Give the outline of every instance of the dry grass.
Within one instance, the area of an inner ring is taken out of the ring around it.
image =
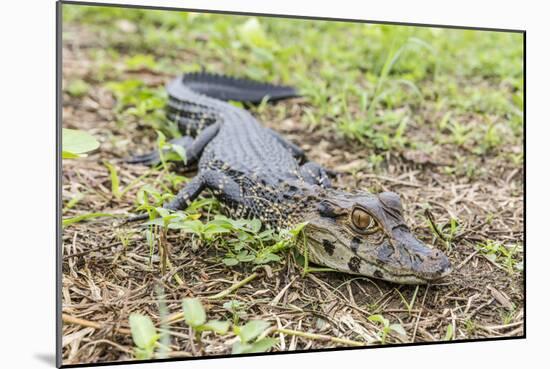
[[[390,333],[386,343],[409,343],[444,340],[451,325],[450,340],[522,336],[524,331],[524,288],[522,272],[484,254],[477,245],[491,240],[506,245],[520,245],[514,262],[523,261],[523,168],[506,161],[498,151],[482,156],[469,156],[449,145],[440,145],[430,156],[406,149],[384,152],[382,165],[374,165],[367,159],[371,153],[362,145],[335,135],[328,125],[310,126],[300,123],[307,101],[296,100],[269,107],[261,115],[264,122],[304,148],[311,159],[340,172],[336,185],[345,188],[367,188],[373,191],[390,190],[401,195],[411,227],[421,240],[447,251],[455,271],[441,283],[425,286],[400,286],[372,279],[337,273],[313,273],[303,277],[291,253],[286,253],[283,262],[258,270],[260,276],[223,300],[203,300],[210,318],[230,319],[230,314],[221,306],[231,298],[243,302],[246,319],[265,319],[275,327],[358,341],[366,345],[377,344],[381,326],[366,318],[380,313],[392,323],[400,323],[407,336]],[[161,320],[155,286],[162,286],[169,313],[180,312],[182,298],[192,296],[203,298],[217,293],[254,273],[249,267],[225,267],[216,245],[202,244],[192,252],[190,238],[170,233],[167,242],[171,267],[162,273],[158,249],[151,252],[139,225],[119,227],[118,219],[100,219],[72,224],[63,230],[63,364],[132,360],[133,345],[128,324],[129,313],[139,312],[149,315],[157,325]],[[79,193],[85,195],[73,208],[64,210],[63,217],[93,212],[126,214],[134,211],[136,192],[144,184],[165,183],[161,172],[124,164],[121,159],[133,152],[144,152],[153,146],[154,132],[136,120],[123,125],[117,124],[113,112],[114,98],[103,86],[92,83],[90,91],[80,99],[64,94],[63,127],[84,129],[100,139],[102,149],[84,159],[63,161],[63,204]],[[181,320],[171,323],[171,357],[229,354],[236,337],[231,332],[224,336],[205,334],[200,347],[188,337],[189,329]],[[78,45],[68,44],[64,47],[63,82],[78,78],[92,80],[97,68]],[[273,351],[307,350],[346,346],[327,339],[313,339],[274,332],[279,342]],[[449,246],[432,232],[424,215],[427,205],[440,227],[458,218],[460,227]],[[439,116],[428,108],[411,125],[412,139],[430,141],[433,133],[429,125],[417,122],[440,120]],[[122,188],[132,185],[122,198],[116,199],[111,192],[109,173],[103,164],[105,160],[116,164]],[[172,76],[141,71],[127,76],[143,79],[149,86],[161,86]],[[461,153],[480,174],[468,178],[456,155]],[[448,175],[445,166],[456,166],[456,175]],[[523,151],[520,142],[509,150]],[[176,273],[183,280],[180,286],[173,277]]]

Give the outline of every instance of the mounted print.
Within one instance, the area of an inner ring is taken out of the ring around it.
[[[524,196],[524,31],[365,22],[276,15],[263,15],[61,2],[58,7],[59,118],[58,365],[72,366],[371,348],[389,346],[477,341],[525,337]]]

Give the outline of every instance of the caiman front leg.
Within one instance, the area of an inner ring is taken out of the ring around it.
[[[331,188],[332,186],[330,179],[328,177],[328,172],[325,168],[318,164],[314,162],[305,162],[300,168],[300,173],[305,182],[312,184],[321,186],[323,188]]]
[[[206,182],[205,183],[204,173],[199,172],[177,195],[172,201],[163,207],[174,210],[184,210],[200,193],[204,189]],[[190,166],[197,162],[206,146],[217,134],[220,127],[220,123],[217,123],[204,129],[201,133],[189,146],[186,150],[187,161],[185,166]],[[148,219],[148,214],[141,214],[129,218],[125,223]]]
[[[212,169],[206,169],[199,172],[200,173],[183,187],[172,201],[164,205],[164,208],[172,210],[185,210],[197,197],[203,190],[207,189],[211,191],[215,197],[222,201],[222,203],[229,206],[237,216],[243,210],[244,200],[242,197],[242,192],[238,183],[231,178],[220,171]]]
[[[200,173],[189,182],[180,190],[173,200],[168,203],[164,204],[164,208],[172,210],[185,210],[198,196],[205,188],[206,186],[205,180]]]

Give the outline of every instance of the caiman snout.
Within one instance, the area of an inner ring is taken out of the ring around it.
[[[451,272],[451,265],[449,260],[445,254],[439,250],[435,249],[431,249],[429,253],[423,259],[421,262],[414,265],[414,269],[419,273],[424,274],[427,278],[435,280],[443,277],[447,275]]]
[[[408,268],[416,275],[427,282],[436,280],[448,275],[451,271],[451,265],[449,259],[442,251],[429,247],[419,240],[406,228],[395,229],[393,233],[394,239],[392,244],[397,245],[397,249],[402,251],[400,254],[400,263],[403,269]]]

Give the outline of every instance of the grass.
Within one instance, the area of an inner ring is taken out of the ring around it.
[[[99,60],[121,56],[122,62],[114,65],[113,78],[120,72],[142,70],[175,74],[204,69],[257,79],[297,85],[316,109],[307,109],[306,122],[332,125],[344,134],[381,149],[416,147],[415,135],[407,135],[400,140],[388,141],[396,129],[405,131],[407,127],[401,124],[408,119],[421,126],[431,117],[413,114],[418,105],[428,102],[437,108],[432,113],[453,111],[452,131],[453,145],[475,148],[483,144],[477,140],[468,140],[468,136],[480,136],[490,147],[507,145],[506,139],[494,140],[489,137],[484,124],[461,122],[473,111],[480,113],[478,119],[494,119],[503,131],[502,137],[514,138],[523,133],[505,123],[511,115],[521,125],[523,93],[522,54],[522,34],[517,34],[362,24],[316,21],[316,27],[298,26],[305,21],[291,20],[281,22],[275,19],[203,14],[180,14],[171,12],[108,9],[97,7],[67,7],[63,10],[66,23],[82,23],[105,38],[109,47],[95,57]],[[117,96],[118,109],[132,105],[125,113],[148,119],[147,113],[158,110],[164,103],[163,88],[148,89],[138,78],[107,83]],[[118,19],[138,27],[136,32],[126,33],[120,23],[113,23],[110,19]],[[187,50],[202,50],[198,55],[180,60]],[[350,49],[348,39],[361,40]],[[474,84],[461,84],[465,80],[474,80]],[[151,120],[160,124],[158,116]]]
[[[520,249],[519,245],[505,245],[497,241],[487,240],[485,242],[477,245],[479,249],[485,256],[489,260],[505,269],[511,274],[519,271],[523,271],[523,262],[518,259],[520,256]]]
[[[99,148],[63,162],[63,288],[64,336],[84,335],[64,346],[63,363],[101,362],[140,358],[228,354],[253,350],[287,351],[301,349],[514,336],[523,334],[523,43],[521,34],[316,21],[293,20],[63,5],[64,128],[86,131],[100,143]],[[168,145],[168,140],[179,135],[178,128],[164,117],[165,83],[181,72],[204,70],[296,86],[304,97],[286,102],[248,107],[260,121],[302,147],[311,159],[341,173],[335,184],[344,189],[393,190],[401,195],[409,225],[419,239],[445,251],[456,270],[445,281],[428,286],[397,286],[377,280],[332,272],[316,273],[298,253],[287,252],[300,230],[280,234],[263,230],[259,221],[230,219],[221,216],[218,202],[205,193],[184,212],[168,212],[161,208],[194,174],[177,172],[177,161],[186,161],[179,148]],[[223,334],[202,331],[185,320],[181,303],[184,298],[198,298],[210,321],[229,322],[232,328]],[[169,149],[156,168],[127,165],[121,159],[157,148]],[[152,218],[146,226],[119,226],[119,215],[147,211]],[[78,333],[83,326],[96,330]]]

